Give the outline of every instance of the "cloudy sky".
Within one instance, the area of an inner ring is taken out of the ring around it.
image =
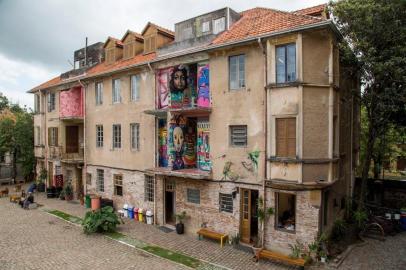
[[[327,0],[208,0],[201,1],[189,0],[166,1],[162,0],[41,0],[0,0],[0,91],[14,102],[33,107],[33,97],[25,92],[39,84],[50,79],[72,68],[67,60],[73,61],[73,51],[85,46],[85,37],[89,37],[89,44],[100,41],[104,42],[108,36],[121,38],[128,28],[139,33],[148,21],[173,30],[175,23],[201,14],[227,6],[238,12],[255,7],[266,7],[289,11],[303,8],[327,2]]]

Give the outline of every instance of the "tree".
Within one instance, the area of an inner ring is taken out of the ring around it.
[[[361,101],[366,113],[366,125],[364,159],[361,165],[362,184],[359,200],[359,208],[363,207],[366,195],[368,174],[370,169],[371,162],[378,139],[383,137],[388,127],[406,126],[406,109],[405,105],[406,93],[405,89],[406,77],[406,1],[402,0],[343,0],[335,2],[331,2],[330,7],[335,23],[344,37],[342,49],[347,51],[344,56],[356,55],[357,67],[361,74],[362,88]]]

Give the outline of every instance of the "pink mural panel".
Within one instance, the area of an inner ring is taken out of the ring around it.
[[[69,90],[60,92],[60,117],[83,117],[83,94],[82,87],[74,87],[76,88],[72,88]]]

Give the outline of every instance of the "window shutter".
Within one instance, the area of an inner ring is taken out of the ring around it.
[[[295,157],[296,155],[296,119],[294,118],[289,118],[291,119],[286,119],[287,121],[287,156],[290,157]]]
[[[56,146],[60,145],[58,143],[58,128],[54,128],[55,130],[55,146]]]
[[[276,156],[281,157],[296,157],[296,118],[277,118],[276,121]]]
[[[51,128],[48,128],[48,146],[49,146],[53,145],[51,143]]]

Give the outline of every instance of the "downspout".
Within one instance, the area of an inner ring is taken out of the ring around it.
[[[265,180],[268,179],[267,174],[267,142],[268,138],[267,129],[267,108],[268,104],[267,95],[268,91],[267,90],[267,53],[262,43],[261,38],[258,38],[257,41],[262,51],[263,57],[264,82],[265,100],[264,117],[264,121],[265,143],[264,164],[264,178],[262,182],[263,194],[263,207],[265,212],[266,206],[266,189]],[[262,228],[261,244],[262,248],[264,246],[265,230],[265,220],[263,224],[261,224]]]
[[[87,192],[87,179],[86,175],[87,170],[86,163],[86,88],[84,84],[78,79],[79,84],[81,85],[83,90],[82,94],[83,120],[83,154],[84,164],[82,174],[82,183],[84,187],[84,193],[86,196]]]

